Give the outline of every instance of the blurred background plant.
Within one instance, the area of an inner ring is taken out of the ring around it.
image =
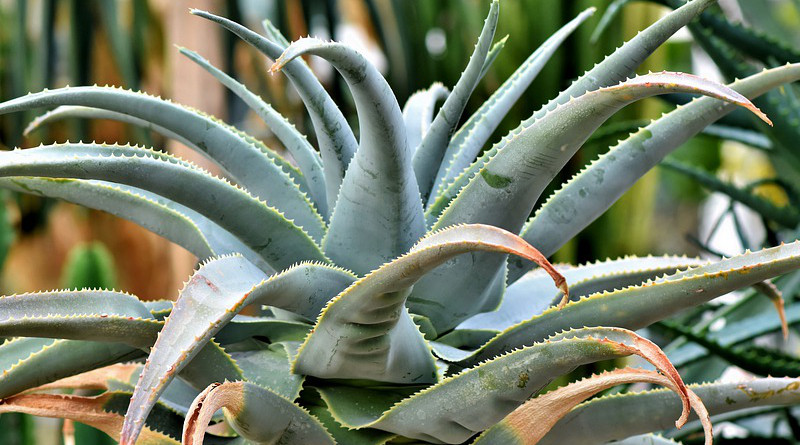
[[[477,0],[250,0],[228,1],[200,0],[0,0],[0,101],[61,85],[113,84],[170,98],[214,115],[277,147],[270,130],[234,95],[172,47],[172,43],[192,48],[259,94],[306,134],[314,135],[301,102],[282,76],[271,76],[262,57],[233,36],[187,14],[188,7],[210,10],[258,30],[267,18],[292,40],[309,34],[354,44],[382,69],[401,103],[412,93],[439,80],[447,87],[454,85],[482,27],[484,2]],[[800,214],[800,152],[793,142],[800,140],[800,106],[793,86],[757,102],[777,123],[772,130],[736,112],[675,152],[661,169],[650,172],[597,221],[555,255],[555,260],[573,263],[628,254],[662,253],[727,255],[796,237]],[[102,213],[27,195],[4,195],[0,209],[0,260],[4,264],[0,289],[3,294],[59,287],[119,287],[146,298],[173,298],[197,261],[185,251],[129,222]],[[510,37],[469,101],[473,111],[524,61],[535,47],[583,9],[596,5],[600,11],[575,33],[553,57],[491,139],[498,139],[621,43],[683,1],[519,0],[503,2],[498,29]],[[760,67],[800,61],[800,7],[795,0],[722,1],[688,32],[676,36],[649,58],[642,70],[680,70],[709,76],[740,77]],[[750,293],[715,302],[673,321],[696,329],[686,332],[670,322],[653,329],[670,343],[671,358],[688,369],[686,381],[710,380],[742,369],[762,375],[772,359],[800,371],[796,358],[768,354],[793,354],[796,342],[778,343],[774,334],[780,328],[769,301]],[[46,125],[20,137],[36,113],[16,113],[0,119],[0,149],[69,140],[141,143],[193,158],[191,152],[159,135],[114,122],[70,119]],[[621,111],[592,137],[565,171],[574,173],[647,120],[658,116],[686,99],[672,96],[668,102],[652,98]],[[0,444],[57,443],[63,435],[57,423],[48,441],[29,416],[5,415],[0,416]],[[736,424],[759,436],[790,437],[800,426],[789,410],[769,414],[772,424],[739,419]],[[786,298],[789,323],[800,322],[800,302],[796,302],[800,277],[795,273],[775,282]],[[309,61],[338,103],[349,103],[348,91],[328,65]],[[71,437],[78,443],[108,443],[79,426]],[[743,329],[736,323],[747,313],[764,322]],[[753,349],[751,340],[774,348],[767,352]],[[345,114],[357,126],[352,103]],[[208,167],[204,159],[191,159]]]

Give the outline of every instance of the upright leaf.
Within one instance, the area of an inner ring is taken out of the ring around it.
[[[315,128],[323,163],[328,203],[328,208],[333,209],[336,202],[344,175],[358,145],[345,117],[315,76],[302,60],[289,62],[283,71],[295,86],[309,113]],[[203,11],[192,9],[190,13],[219,24],[273,60],[277,60],[285,49],[284,42],[274,42],[228,19]]]
[[[517,69],[480,107],[459,129],[450,140],[437,174],[428,203],[434,202],[442,187],[447,184],[472,163],[510,109],[523,94],[558,48],[574,30],[594,13],[595,8],[588,8],[552,35],[523,62]]]
[[[271,69],[277,71],[297,57],[306,54],[321,56],[330,62],[345,78],[353,94],[358,111],[360,134],[359,149],[345,175],[323,246],[327,255],[336,263],[362,275],[405,253],[425,232],[420,196],[413,170],[402,114],[389,85],[376,68],[361,55],[348,46],[336,42],[325,43],[316,39],[306,38],[292,43]]]
[[[414,151],[413,166],[422,199],[426,200],[444,157],[450,136],[454,132],[469,98],[481,77],[482,69],[491,45],[496,30],[499,13],[499,1],[494,0],[490,6],[490,10],[472,55],[467,66],[450,94],[438,112],[429,130],[424,136],[418,148]]]
[[[530,124],[561,104],[566,103],[572,98],[602,87],[610,86],[627,79],[646,58],[670,37],[715,1],[716,0],[694,0],[660,19],[655,23],[639,33],[574,82],[565,90],[526,120],[522,122],[518,128],[511,132],[500,142],[487,151],[465,171],[461,172],[450,184],[446,185],[434,202],[429,205],[426,219],[431,225],[454,197],[506,143]]]
[[[434,117],[434,109],[436,104],[449,96],[449,89],[439,82],[435,82],[429,88],[418,91],[411,95],[407,100],[403,108],[403,115],[409,146],[413,153],[418,147],[423,137],[427,132],[431,124]]]

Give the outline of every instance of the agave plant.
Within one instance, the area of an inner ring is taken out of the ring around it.
[[[0,299],[0,335],[10,338],[0,346],[0,410],[68,418],[93,425],[128,445],[136,443],[482,443],[593,443],[623,438],[686,423],[691,407],[698,413],[710,443],[709,415],[756,406],[793,404],[800,400],[800,380],[767,377],[737,386],[718,384],[689,389],[659,346],[632,332],[680,311],[800,267],[800,243],[792,243],[711,263],[684,257],[630,257],[578,266],[553,266],[545,259],[606,209],[661,158],[710,123],[742,105],[769,123],[769,119],[747,99],[800,78],[800,64],[767,70],[725,86],[687,74],[661,72],[627,78],[652,51],[714,1],[694,0],[641,32],[485,152],[483,148],[500,121],[563,40],[593,12],[586,10],[546,41],[461,127],[456,128],[470,93],[503,46],[492,44],[500,6],[493,2],[471,58],[452,92],[438,83],[412,96],[402,110],[383,76],[354,49],[308,37],[290,44],[267,22],[266,37],[210,13],[195,10],[191,13],[219,24],[263,52],[297,89],[315,125],[317,148],[265,102],[192,51],[180,49],[248,103],[282,141],[294,164],[249,136],[201,112],[144,94],[107,87],[75,87],[40,92],[0,104],[0,113],[57,105],[30,128],[66,117],[111,118],[139,125],[178,139],[217,163],[224,177],[217,177],[182,159],[147,148],[89,143],[65,143],[0,153],[0,185],[13,190],[60,198],[128,218],[188,249],[204,261],[174,301],[142,302],[132,295],[110,290],[66,290],[7,296]],[[709,95],[675,110],[639,130],[562,186],[529,218],[544,189],[593,131],[623,106],[668,91]],[[312,54],[328,60],[348,83],[358,110],[359,139],[300,56]],[[621,368],[534,397],[552,381],[582,364],[637,354],[657,369]],[[647,393],[606,399],[572,410],[575,405],[612,385],[637,381],[665,386],[678,394]],[[566,414],[598,429],[587,439],[580,428],[559,428],[557,421]],[[59,395],[38,391],[60,388],[101,390],[97,396]],[[610,411],[643,412],[647,414],[607,421]]]

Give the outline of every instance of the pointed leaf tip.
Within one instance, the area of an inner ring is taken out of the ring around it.
[[[754,285],[753,288],[771,300],[780,318],[782,332],[784,340],[788,340],[789,330],[786,316],[784,300],[782,293],[772,282],[767,280]]]
[[[691,391],[681,392],[669,378],[655,371],[632,368],[623,368],[592,376],[588,378],[568,385],[528,401],[510,414],[502,421],[482,434],[474,444],[495,443],[509,434],[515,439],[515,443],[522,445],[534,445],[562,418],[576,405],[591,397],[599,392],[621,384],[641,382],[664,386],[674,391],[696,411],[703,425],[706,445],[710,445],[713,436],[708,412],[699,397]]]

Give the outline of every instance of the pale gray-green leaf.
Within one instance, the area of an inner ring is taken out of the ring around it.
[[[323,165],[326,184],[326,192],[329,210],[334,208],[345,172],[356,151],[358,144],[342,112],[305,63],[301,60],[295,60],[287,64],[283,71],[296,88],[310,115],[315,128]],[[190,13],[219,24],[273,60],[277,59],[285,49],[284,39],[273,42],[237,23],[204,11],[192,9]]]
[[[606,210],[642,176],[661,161],[664,157],[711,123],[736,109],[734,104],[723,103],[712,98],[702,98],[680,107],[656,120],[610,149],[569,181],[558,191],[551,196],[524,228],[521,236],[541,249],[546,255],[550,255],[587,226]],[[794,64],[768,70],[731,84],[731,88],[750,98],[754,98],[782,84],[800,79],[800,64]],[[531,267],[520,261],[509,262],[509,277],[512,282]]]
[[[478,41],[467,65],[453,89],[438,112],[428,131],[414,152],[413,161],[413,166],[422,199],[425,201],[432,188],[437,173],[443,161],[450,137],[455,130],[469,98],[481,77],[484,64],[496,31],[499,14],[499,1],[493,0]]]
[[[152,96],[116,88],[94,86],[65,88],[45,91],[10,100],[0,104],[0,114],[20,111],[43,106],[66,105],[77,105],[101,108],[135,117],[147,121],[152,121],[191,142],[191,146],[218,164],[240,185],[256,196],[282,211],[319,242],[325,233],[325,224],[308,199],[291,177],[279,164],[275,153],[263,150],[238,133],[216,120],[183,106]]]
[[[150,191],[194,210],[208,218],[233,234],[262,257],[273,268],[279,270],[301,260],[327,261],[317,245],[302,229],[284,217],[281,213],[250,195],[243,190],[186,163],[161,153],[132,147],[108,146],[93,144],[65,144],[61,146],[48,146],[0,153],[0,176],[28,176],[104,180],[128,185]],[[249,221],[261,221],[259,226],[252,225]],[[147,171],[148,175],[142,175],[141,171]]]
[[[348,46],[334,42],[327,43],[311,38],[305,38],[292,43],[271,69],[280,69],[283,65],[304,54],[311,54],[325,58],[343,75],[353,95],[358,112],[360,135],[359,148],[345,175],[323,246],[327,255],[338,264],[362,275],[405,253],[425,232],[422,204],[413,169],[401,110],[389,85],[377,69],[360,54]]]
[[[416,150],[423,137],[427,132],[433,119],[434,109],[437,103],[447,98],[449,94],[449,89],[439,82],[435,82],[429,88],[418,91],[411,95],[407,100],[403,108],[403,117],[408,138],[408,143],[412,153]]]
[[[551,36],[524,61],[515,71],[480,107],[458,130],[450,140],[436,177],[428,203],[434,202],[444,184],[448,184],[460,173],[473,162],[491,135],[511,108],[527,89],[547,62],[566,39],[576,28],[594,13],[595,8],[589,8],[565,25]]]
[[[224,85],[241,99],[268,125],[270,129],[281,142],[297,164],[303,175],[304,181],[317,208],[322,216],[327,218],[329,214],[325,183],[321,160],[319,155],[307,140],[288,120],[275,110],[259,96],[248,90],[246,86],[215,67],[208,61],[195,52],[184,48],[180,48],[181,53],[210,73]]]

